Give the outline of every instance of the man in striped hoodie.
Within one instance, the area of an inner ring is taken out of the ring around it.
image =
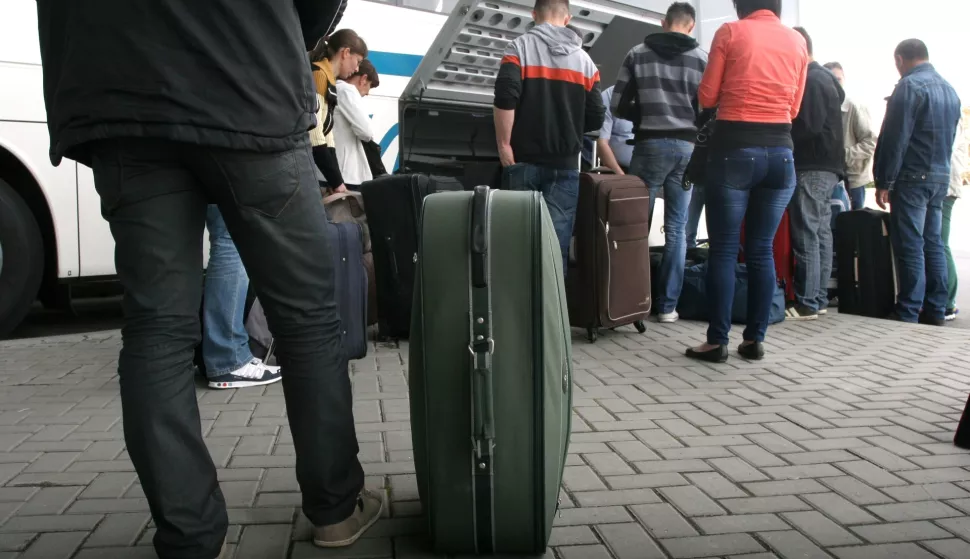
[[[679,317],[676,310],[682,287],[686,255],[686,225],[691,193],[684,188],[683,179],[697,136],[696,122],[698,115],[697,93],[707,62],[707,55],[690,35],[695,27],[696,12],[693,6],[685,2],[676,2],[670,6],[662,23],[664,32],[651,35],[629,52],[619,72],[611,105],[613,114],[634,122],[636,143],[630,171],[644,180],[651,192],[651,218],[654,203],[662,191],[664,200],[665,251],[660,274],[659,321],[666,323],[676,322]]]
[[[599,87],[599,73],[591,58],[583,49],[583,42],[578,33],[567,27],[571,18],[568,0],[537,0],[533,14],[535,27],[508,45],[495,85],[494,115],[499,156],[503,167],[503,187],[514,190],[530,190],[542,193],[549,209],[561,247],[565,274],[578,196],[579,182],[579,159],[584,133],[599,130],[604,120],[605,110]]]

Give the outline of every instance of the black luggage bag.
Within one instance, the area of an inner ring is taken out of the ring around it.
[[[835,250],[837,258],[839,313],[876,318],[886,318],[894,312],[896,300],[895,272],[890,237],[890,222],[888,213],[870,209],[844,212],[837,217],[837,235],[835,241]]]
[[[418,226],[422,204],[425,197],[436,192],[463,190],[461,182],[453,178],[412,174],[384,176],[363,184],[361,188],[371,233],[376,278],[379,336],[383,338],[403,339],[408,337],[410,328],[414,274],[418,243]]]
[[[343,336],[343,346],[349,360],[361,359],[367,355],[367,304],[368,284],[367,275],[363,259],[363,243],[361,226],[356,223],[328,223],[328,233],[334,265],[335,287],[335,296],[340,317]]]

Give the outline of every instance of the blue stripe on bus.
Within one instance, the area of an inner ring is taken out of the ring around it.
[[[369,51],[368,58],[374,65],[379,75],[388,75],[410,77],[414,74],[420,63],[423,57],[418,55],[405,54],[379,51]]]
[[[389,129],[380,142],[380,147],[382,156],[386,152],[393,140],[398,137],[399,124],[395,123]],[[400,159],[400,154],[395,162],[392,172],[396,172],[398,168]]]

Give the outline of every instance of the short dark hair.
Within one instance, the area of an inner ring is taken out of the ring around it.
[[[331,59],[337,55],[343,48],[349,48],[351,53],[365,57],[368,55],[368,49],[366,44],[360,36],[354,31],[350,29],[341,29],[330,35],[319,39],[315,47],[309,54],[311,62],[319,62],[325,59]]]
[[[569,0],[536,0],[534,9],[537,13],[550,14],[560,10],[564,10],[568,12],[570,7]]]
[[[900,43],[895,50],[895,55],[900,57],[905,61],[922,61],[929,60],[929,54],[927,45],[922,41],[918,39],[909,39]]]
[[[827,63],[823,66],[830,71],[839,70],[844,72],[844,68],[843,67],[839,62],[835,61]]]
[[[551,14],[561,10],[569,12],[569,0],[536,0],[536,5],[534,9],[537,13],[544,14]]]
[[[772,12],[780,18],[782,13],[782,0],[733,0],[739,19],[747,17],[753,13],[760,10],[768,10]]]
[[[808,53],[811,57],[813,54],[813,43],[811,38],[807,31],[802,27],[794,27],[793,29],[801,35],[805,40],[807,48]]]
[[[667,24],[687,24],[696,21],[696,10],[692,5],[686,2],[675,2],[668,7],[665,18]]]
[[[370,84],[371,88],[377,88],[379,85],[379,75],[373,63],[367,59],[363,59],[360,63],[357,71],[351,76],[366,76]]]

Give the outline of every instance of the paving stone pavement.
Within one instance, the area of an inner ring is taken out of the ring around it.
[[[703,324],[652,325],[644,336],[627,329],[604,334],[595,346],[574,338],[574,431],[565,475],[561,515],[556,518],[548,559],[652,559],[656,558],[805,559],[965,559],[970,557],[970,454],[951,445],[952,435],[970,389],[970,349],[965,331],[914,326],[835,315],[813,323],[790,323],[771,328],[767,361],[751,364],[735,358],[725,365],[701,365],[682,358],[683,347],[703,339]],[[154,557],[149,512],[124,446],[115,368],[121,335],[111,332],[0,343],[0,559],[129,559]],[[383,490],[390,505],[385,518],[352,549],[325,551],[311,547],[293,472],[294,456],[280,385],[227,392],[199,390],[204,432],[230,508],[229,542],[236,558],[427,558],[411,453],[406,378],[407,347],[382,344],[352,366],[360,454],[370,487]]]

